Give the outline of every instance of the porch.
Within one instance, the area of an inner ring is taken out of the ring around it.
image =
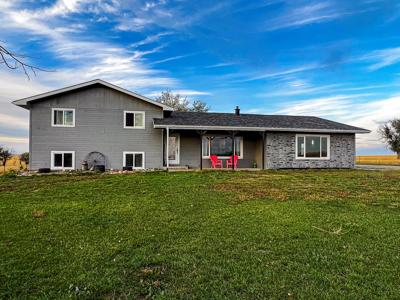
[[[163,159],[164,167],[171,170],[196,169],[212,169],[212,165],[210,156],[215,155],[222,163],[222,168],[217,169],[230,170],[235,169],[234,164],[227,165],[228,161],[232,161],[232,157],[234,154],[238,157],[236,169],[245,170],[265,169],[265,131],[235,131],[201,130],[177,129],[165,128],[162,133],[163,137]]]

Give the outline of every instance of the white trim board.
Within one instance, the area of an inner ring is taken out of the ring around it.
[[[171,129],[202,130],[227,130],[250,131],[258,131],[281,132],[303,132],[308,133],[306,132],[317,133],[370,133],[370,130],[349,130],[327,129],[320,129],[298,128],[289,128],[267,127],[246,127],[224,126],[208,126],[186,125],[163,125],[153,124],[154,128],[167,128]]]

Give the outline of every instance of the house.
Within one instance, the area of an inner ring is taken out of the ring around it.
[[[29,128],[30,169],[48,168],[55,170],[68,170],[79,169],[86,163],[92,168],[102,164],[107,169],[162,169],[178,166],[193,168],[210,168],[210,155],[217,156],[225,169],[227,160],[231,159],[233,152],[237,155],[238,161],[237,168],[353,168],[355,157],[355,134],[370,132],[367,130],[316,117],[306,116],[293,116],[242,114],[237,106],[234,113],[212,113],[176,112],[170,107],[101,80],[95,80],[15,101],[14,104],[29,110],[30,115]]]

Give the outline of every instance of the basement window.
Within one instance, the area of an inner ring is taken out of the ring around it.
[[[296,159],[329,159],[330,153],[330,135],[296,135]]]
[[[73,151],[51,151],[51,169],[54,170],[74,170],[75,168],[75,152]]]
[[[126,167],[134,169],[144,169],[145,167],[145,153],[143,152],[124,152],[123,155],[123,166]]]

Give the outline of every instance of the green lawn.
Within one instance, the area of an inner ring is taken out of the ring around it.
[[[346,171],[266,171],[262,172],[219,172],[141,173],[129,175],[83,175],[39,176],[20,178],[0,178],[0,298],[116,298],[141,299],[145,298],[248,299],[282,298],[293,299],[368,299],[375,298],[400,299],[400,172]]]

